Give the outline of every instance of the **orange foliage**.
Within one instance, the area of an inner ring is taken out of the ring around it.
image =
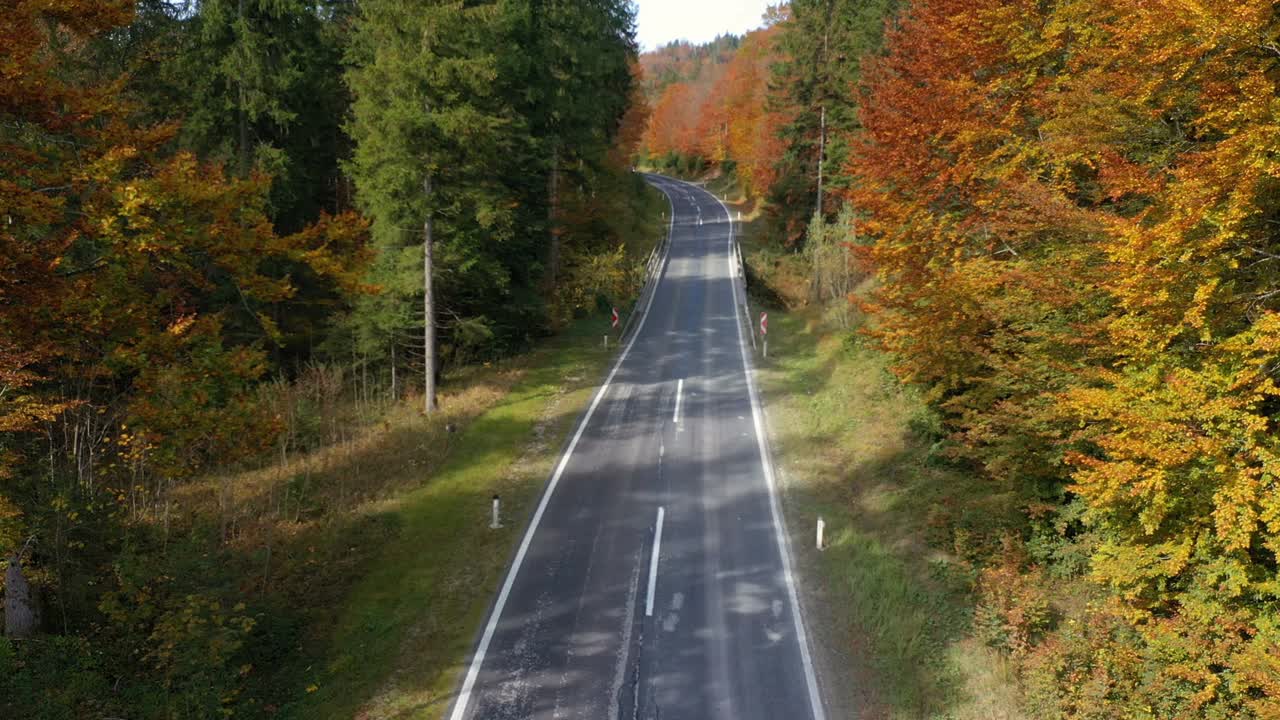
[[[1270,717],[1278,710],[1280,631],[1272,610],[1280,600],[1280,399],[1275,358],[1280,351],[1280,253],[1274,228],[1280,212],[1280,115],[1280,54],[1267,40],[1280,34],[1275,5],[1258,0],[1074,0],[1048,4],[1026,0],[917,0],[888,36],[888,55],[869,64],[863,89],[862,133],[848,169],[857,181],[847,198],[869,215],[863,226],[877,241],[859,249],[882,281],[867,306],[878,315],[877,337],[896,355],[901,376],[926,386],[946,414],[962,452],[981,462],[993,479],[1034,498],[1074,493],[1086,502],[1085,524],[1095,536],[1091,575],[1115,598],[1112,610],[1137,633],[1079,642],[1083,672],[1117,672],[1108,699],[1061,695],[1055,710],[1074,716],[1139,707],[1156,717]]]
[[[748,192],[762,197],[777,177],[777,164],[786,148],[779,131],[790,119],[788,112],[770,109],[769,86],[772,64],[777,61],[776,42],[782,27],[777,25],[748,35],[726,71],[725,90],[721,113],[726,118],[728,155],[738,163],[739,176]]]
[[[170,448],[169,457],[156,459],[171,477],[190,470],[200,447],[209,455],[226,453],[256,436],[238,431],[228,414],[264,368],[260,347],[228,347],[221,329],[228,308],[252,310],[263,339],[276,332],[263,306],[291,298],[294,285],[277,268],[290,262],[338,285],[354,289],[361,265],[364,223],[353,216],[329,217],[295,235],[277,236],[265,213],[270,179],[258,176],[241,180],[226,178],[219,167],[202,165],[188,154],[166,155],[161,150],[174,133],[173,127],[132,127],[119,81],[75,81],[76,52],[93,37],[130,21],[133,2],[5,0],[0,7],[6,21],[0,37],[5,49],[0,65],[0,120],[8,129],[0,138],[0,432],[30,431],[90,398],[80,392],[68,397],[68,387],[112,387],[114,397],[134,397],[126,413],[149,424],[153,443]],[[168,372],[173,392],[160,392],[153,379]]]
[[[6,49],[0,62],[0,118],[29,133],[7,132],[0,136],[0,433],[29,430],[65,409],[68,404],[38,397],[23,391],[41,378],[35,367],[59,352],[52,341],[39,332],[37,309],[56,301],[59,290],[56,271],[76,234],[74,227],[48,228],[65,216],[85,180],[68,177],[62,164],[79,151],[76,145],[94,143],[103,135],[103,129],[84,120],[114,110],[116,87],[77,87],[57,74],[41,23],[54,22],[82,35],[94,35],[131,19],[133,2],[7,2],[0,3],[5,22],[0,31],[0,44]]]
[[[675,154],[700,158],[714,165],[731,160],[737,164],[740,178],[748,192],[762,196],[776,178],[776,165],[786,147],[778,132],[789,120],[788,113],[771,109],[768,101],[771,66],[777,59],[777,39],[782,27],[777,25],[749,33],[727,62],[703,73],[696,83],[675,83],[666,87],[656,104],[644,137],[644,146],[651,155]]]
[[[697,114],[700,106],[695,88],[687,83],[674,83],[664,90],[653,110],[644,137],[644,143],[651,154],[660,155],[670,153],[693,155],[698,150],[697,127]]]

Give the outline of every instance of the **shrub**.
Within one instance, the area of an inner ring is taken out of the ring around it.
[[[22,641],[16,644],[0,636],[0,717],[39,720],[71,720],[99,716],[110,707],[111,686],[100,652],[94,653],[88,640],[82,638],[55,636]]]
[[[127,652],[123,665],[112,669],[121,675],[132,674],[130,708],[149,708],[143,716],[200,720],[225,717],[234,708],[251,666],[236,661],[255,623],[243,603],[230,603],[208,594],[184,591],[166,574],[155,574],[127,556],[116,568],[117,588],[104,593],[99,608],[110,624],[103,636],[97,639]]]
[[[1000,563],[981,572],[979,582],[979,600],[975,610],[974,625],[978,637],[991,646],[1005,650],[1016,656],[1025,655],[1044,632],[1052,626],[1053,613],[1043,576],[1038,568],[1022,569],[1024,557],[1021,547],[1012,539],[1006,538]]]
[[[1260,622],[1254,630],[1243,617],[1226,616],[1198,619],[1182,614],[1133,625],[1115,599],[1092,607],[1063,623],[1020,660],[1027,712],[1036,718],[1068,718],[1086,720],[1118,718],[1195,718],[1203,720],[1259,720],[1280,717],[1280,707],[1274,699],[1280,689],[1280,635],[1274,622]]]

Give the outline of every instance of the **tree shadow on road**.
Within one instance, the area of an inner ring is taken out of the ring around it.
[[[970,640],[973,606],[974,561],[1022,521],[1013,498],[939,454],[940,438],[921,431],[931,426],[925,406],[886,371],[886,358],[847,335],[825,330],[816,307],[779,316],[769,364],[760,369],[779,464],[784,480],[797,560],[818,603],[826,608],[821,618],[841,641],[826,643],[839,664],[839,684],[852,686],[845,699],[861,717],[978,717],[972,707],[997,657]],[[819,515],[826,521],[829,544],[821,554],[813,550],[813,527]]]

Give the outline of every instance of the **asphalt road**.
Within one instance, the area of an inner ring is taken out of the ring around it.
[[[796,602],[767,452],[760,439],[761,419],[747,370],[751,348],[737,302],[741,288],[731,248],[733,224],[717,198],[695,186],[656,176],[647,178],[672,201],[671,242],[656,290],[641,303],[649,309],[583,419],[551,479],[506,578],[449,714],[451,720],[514,720],[563,718],[673,720],[824,720]]]

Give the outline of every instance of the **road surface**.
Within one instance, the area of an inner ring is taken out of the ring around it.
[[[737,300],[741,288],[731,248],[733,224],[726,208],[707,191],[665,177],[648,177],[671,201],[671,241],[655,291],[641,302],[648,309],[581,422],[547,487],[501,589],[451,708],[450,720],[547,720],[558,718],[673,720],[824,720],[796,598],[756,400],[746,367],[752,348]]]

